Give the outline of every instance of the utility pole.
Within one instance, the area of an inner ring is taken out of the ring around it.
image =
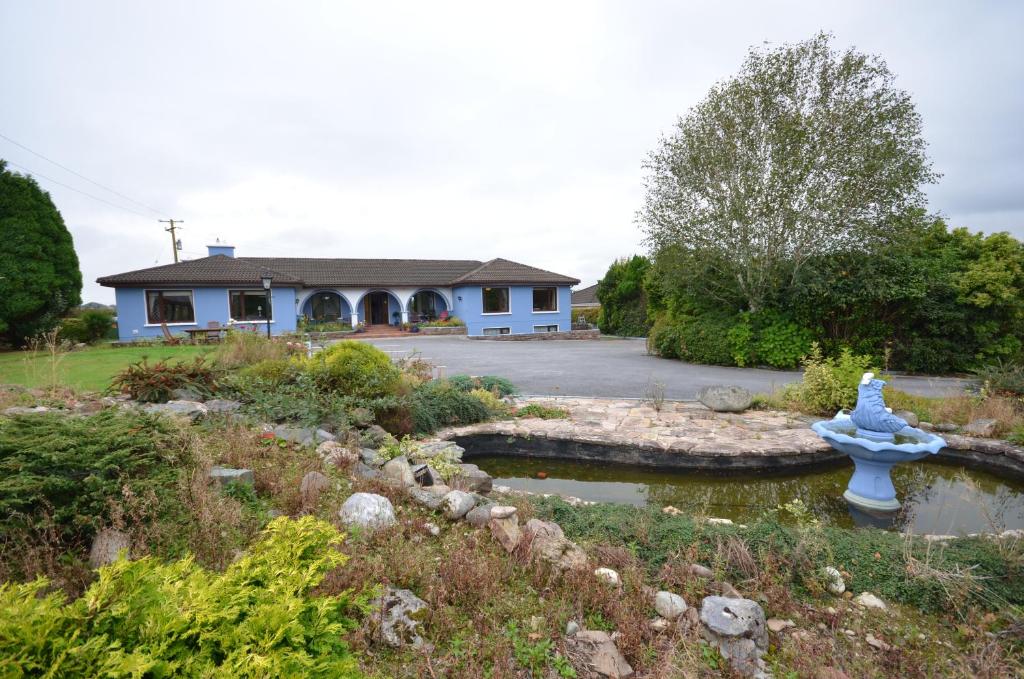
[[[176,237],[176,229],[182,227],[177,227],[176,224],[181,224],[184,220],[167,219],[169,220],[157,220],[162,223],[169,223],[169,227],[164,229],[171,234],[172,244],[172,250],[175,264],[179,262],[178,249],[178,241]]]

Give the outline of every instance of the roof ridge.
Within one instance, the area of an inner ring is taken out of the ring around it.
[[[465,273],[454,279],[451,282],[453,285],[482,270],[499,259],[500,258],[493,258],[482,263],[478,266],[470,271]]]

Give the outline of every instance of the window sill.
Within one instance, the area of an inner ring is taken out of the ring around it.
[[[535,310],[531,313],[536,314],[556,314],[561,312],[557,309],[555,310],[545,311],[541,311]]]
[[[511,315],[511,310],[506,312],[481,312],[481,315],[486,316],[496,316]]]
[[[198,326],[196,322],[177,322],[175,323],[148,323],[144,324],[144,327],[154,327],[158,328],[164,325],[171,327]]]
[[[265,320],[233,320],[228,323],[229,326],[240,325],[261,324],[265,324],[268,322]],[[277,323],[271,319],[270,323],[272,324]]]

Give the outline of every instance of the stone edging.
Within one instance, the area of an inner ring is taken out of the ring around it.
[[[556,340],[595,340],[600,338],[600,331],[595,329],[589,329],[585,330],[577,330],[553,332],[519,334],[497,335],[475,335],[469,336],[469,339],[475,340],[498,341],[533,341]]]

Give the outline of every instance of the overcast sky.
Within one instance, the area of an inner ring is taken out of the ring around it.
[[[186,257],[204,256],[206,244],[218,238],[236,245],[239,255],[512,259],[596,282],[613,258],[644,250],[633,218],[642,201],[643,158],[713,83],[736,72],[749,46],[806,39],[821,29],[835,33],[835,45],[882,55],[918,105],[932,161],[944,177],[929,189],[930,207],[957,225],[1024,236],[1024,3],[1012,2],[538,2],[163,2],[64,2],[0,0],[0,133],[132,200],[111,193],[0,138],[0,157],[29,170],[52,195],[74,237],[85,281],[84,301],[113,302],[112,291],[95,285],[96,277],[171,261],[170,239],[157,218],[185,219],[182,235]],[[51,181],[55,180],[140,214],[86,197]]]

